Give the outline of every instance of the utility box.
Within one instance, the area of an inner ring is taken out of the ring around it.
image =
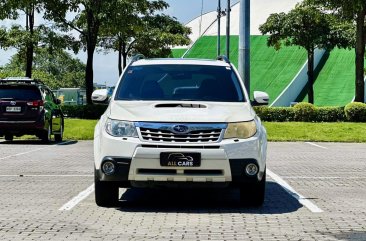
[[[60,99],[63,105],[82,105],[86,104],[86,91],[82,89],[78,88],[60,88],[59,90],[53,91],[56,96],[56,98]]]

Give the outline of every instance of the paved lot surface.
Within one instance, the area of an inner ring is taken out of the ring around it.
[[[16,141],[10,144],[0,140],[0,240],[235,240],[366,240],[366,144],[310,143],[270,143],[268,155],[268,167],[273,173],[267,177],[266,199],[263,208],[239,207],[238,202],[238,190],[209,190],[191,191],[173,190],[163,191],[133,190],[121,190],[121,205],[116,208],[100,208],[95,205],[93,192],[88,196],[88,188],[92,190],[93,178],[92,142],[88,141],[45,145],[36,142]],[[84,190],[87,197],[79,202],[75,202],[70,210],[59,210]],[[288,192],[281,186],[287,183],[293,188]],[[321,209],[324,212],[314,212],[314,207]],[[308,205],[309,200],[314,206]]]

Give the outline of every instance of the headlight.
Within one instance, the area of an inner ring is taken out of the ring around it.
[[[245,122],[233,123],[229,123],[224,136],[224,139],[229,139],[233,138],[244,139],[249,138],[255,135],[257,131],[256,124],[254,120],[253,121]]]
[[[117,137],[138,137],[138,136],[134,123],[125,121],[123,121],[108,119],[106,123],[106,132],[111,135]]]

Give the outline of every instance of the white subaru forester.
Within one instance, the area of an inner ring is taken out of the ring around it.
[[[95,127],[94,142],[95,176],[95,197],[97,205],[106,207],[116,205],[118,201],[119,187],[190,187],[228,187],[232,186],[240,188],[240,199],[242,203],[259,206],[263,204],[265,193],[266,154],[267,144],[266,131],[253,109],[248,94],[236,69],[224,56],[215,60],[167,59],[136,59],[126,68],[121,77],[112,96],[108,98],[109,106]],[[263,92],[254,92],[254,104],[268,104],[268,95]],[[98,90],[93,93],[93,101],[97,103],[107,99],[107,91]]]

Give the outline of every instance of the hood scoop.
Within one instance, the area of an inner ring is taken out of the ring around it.
[[[155,108],[207,108],[207,106],[202,104],[195,104],[179,103],[165,103],[163,104],[159,104],[155,105]]]

